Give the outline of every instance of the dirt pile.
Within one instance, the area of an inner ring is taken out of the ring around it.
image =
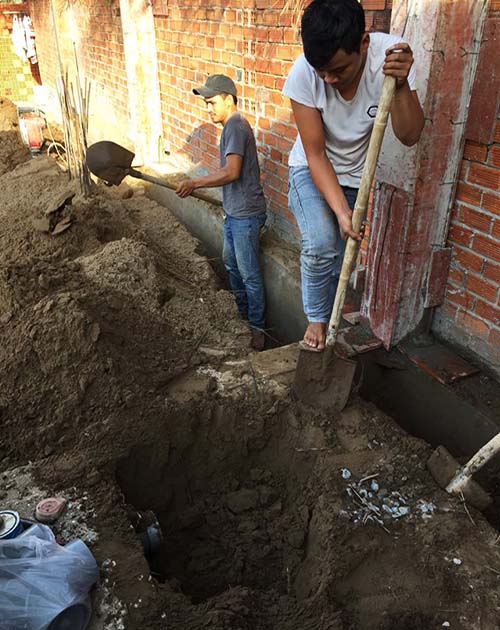
[[[27,161],[31,156],[29,150],[23,142],[19,131],[19,127],[17,111],[16,105],[4,97],[0,97],[0,175],[10,171],[20,164]]]
[[[497,535],[480,515],[438,489],[424,467],[430,448],[405,434],[378,410],[357,400],[338,417],[304,407],[288,398],[287,380],[294,365],[296,348],[285,349],[278,368],[275,355],[249,353],[250,331],[194,240],[167,210],[144,197],[142,187],[99,188],[91,199],[75,198],[59,212],[71,221],[71,228],[56,236],[37,228],[56,197],[70,197],[75,190],[52,160],[40,156],[0,176],[0,375],[0,498],[3,505],[30,514],[42,492],[67,496],[70,505],[54,529],[62,543],[77,535],[89,543],[101,569],[101,580],[93,595],[94,616],[90,630],[156,629],[183,630],[431,630],[449,626],[455,630],[497,630],[500,610],[498,583],[500,552]],[[145,558],[137,523],[147,514],[156,517],[163,531],[164,541]]]
[[[4,376],[0,405],[5,423],[14,422],[8,441],[2,441],[3,454],[26,458],[54,452],[77,442],[99,442],[106,431],[114,434],[123,423],[138,427],[165,405],[160,389],[177,374],[204,361],[199,346],[212,347],[220,353],[219,362],[226,356],[237,356],[248,350],[248,329],[238,316],[230,293],[214,290],[217,280],[208,263],[194,251],[198,245],[165,210],[138,194],[126,200],[99,195],[87,200],[76,200],[67,211],[73,222],[71,229],[56,237],[37,231],[32,221],[44,213],[52,198],[68,189],[70,184],[51,159],[40,157],[21,166],[0,180],[2,196],[0,247],[0,316],[3,322],[0,367]]]

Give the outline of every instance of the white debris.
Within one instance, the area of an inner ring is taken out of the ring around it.
[[[421,512],[422,518],[427,519],[431,518],[434,512],[436,511],[437,507],[434,503],[425,501],[421,499],[418,502],[418,508]]]
[[[342,468],[341,470],[341,474],[344,480],[345,479],[350,479],[352,475],[352,474],[349,469],[345,468]]]
[[[462,560],[458,558],[453,558],[453,560],[452,560],[454,564],[459,566],[460,565],[462,564]]]

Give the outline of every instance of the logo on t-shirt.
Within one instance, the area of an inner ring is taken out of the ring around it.
[[[377,111],[378,107],[377,105],[371,105],[367,110],[367,115],[371,118],[375,118],[376,116]]]

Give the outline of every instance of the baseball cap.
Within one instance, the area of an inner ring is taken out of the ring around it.
[[[199,95],[205,98],[209,98],[222,93],[226,93],[235,96],[237,95],[237,89],[232,79],[225,75],[221,74],[215,74],[209,76],[206,81],[204,86],[199,87],[192,90],[194,94]]]

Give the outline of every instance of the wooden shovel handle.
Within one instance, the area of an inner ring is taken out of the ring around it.
[[[449,493],[458,493],[464,490],[465,487],[470,481],[471,476],[492,458],[500,452],[500,433],[499,433],[487,442],[469,461],[449,483],[446,489]]]
[[[144,173],[132,168],[128,168],[127,174],[133,177],[144,180],[157,185],[168,188],[172,190],[176,190],[177,186],[171,183],[166,180],[155,177]],[[190,195],[208,203],[218,206],[222,206],[222,202],[201,192],[194,190]]]
[[[395,77],[385,76],[377,112],[372,131],[359,189],[352,218],[353,231],[359,232],[366,215],[370,191],[373,180],[379,154],[396,85]],[[326,342],[328,346],[333,346],[336,339],[344,305],[351,272],[359,250],[360,242],[347,236],[346,247],[337,290],[328,329]]]

